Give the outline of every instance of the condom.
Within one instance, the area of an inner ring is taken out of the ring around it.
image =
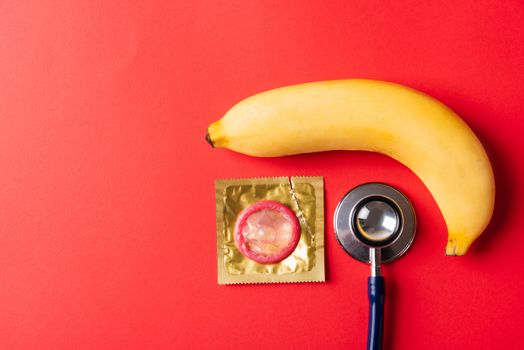
[[[322,177],[298,177],[253,178],[217,180],[215,184],[216,192],[216,222],[218,277],[218,284],[300,282],[325,282],[324,265],[324,198]]]
[[[243,210],[239,215],[236,222],[234,236],[237,247],[243,255],[254,261],[261,263],[277,263],[289,256],[297,246],[300,236],[300,226],[295,213],[286,206],[276,201],[270,201],[264,200],[252,204]]]

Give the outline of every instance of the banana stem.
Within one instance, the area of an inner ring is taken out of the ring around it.
[[[206,135],[205,138],[206,142],[214,148],[214,145],[209,134],[209,131],[206,131]]]

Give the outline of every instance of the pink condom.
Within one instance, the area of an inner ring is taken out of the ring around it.
[[[235,241],[238,248],[244,256],[259,263],[267,264],[279,262],[287,257],[295,250],[300,238],[300,226],[296,216],[293,211],[286,206],[276,201],[259,201],[245,208],[238,216],[235,227]]]

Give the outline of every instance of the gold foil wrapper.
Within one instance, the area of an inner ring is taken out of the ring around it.
[[[216,180],[216,215],[218,270],[218,284],[255,283],[304,282],[325,282],[324,263],[324,202],[323,177],[298,177],[285,177],[230,179]],[[235,223],[240,212],[250,205],[261,200],[272,200],[277,201],[287,206],[294,211],[300,223],[301,233],[299,242],[293,253],[283,260],[273,264],[261,264],[247,258],[240,252],[235,243],[234,235]]]

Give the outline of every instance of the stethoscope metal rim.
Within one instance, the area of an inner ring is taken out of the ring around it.
[[[352,223],[356,210],[360,207],[362,203],[373,198],[384,198],[395,205],[399,215],[401,224],[394,240],[381,249],[381,262],[386,263],[391,262],[397,259],[405,253],[412,243],[415,235],[416,225],[416,219],[413,207],[408,199],[400,192],[394,188],[383,183],[374,182],[361,185],[349,191],[342,199],[336,207],[333,224],[337,239],[340,244],[349,255],[358,260],[365,263],[369,263],[369,254],[370,246],[365,244],[358,238]]]

